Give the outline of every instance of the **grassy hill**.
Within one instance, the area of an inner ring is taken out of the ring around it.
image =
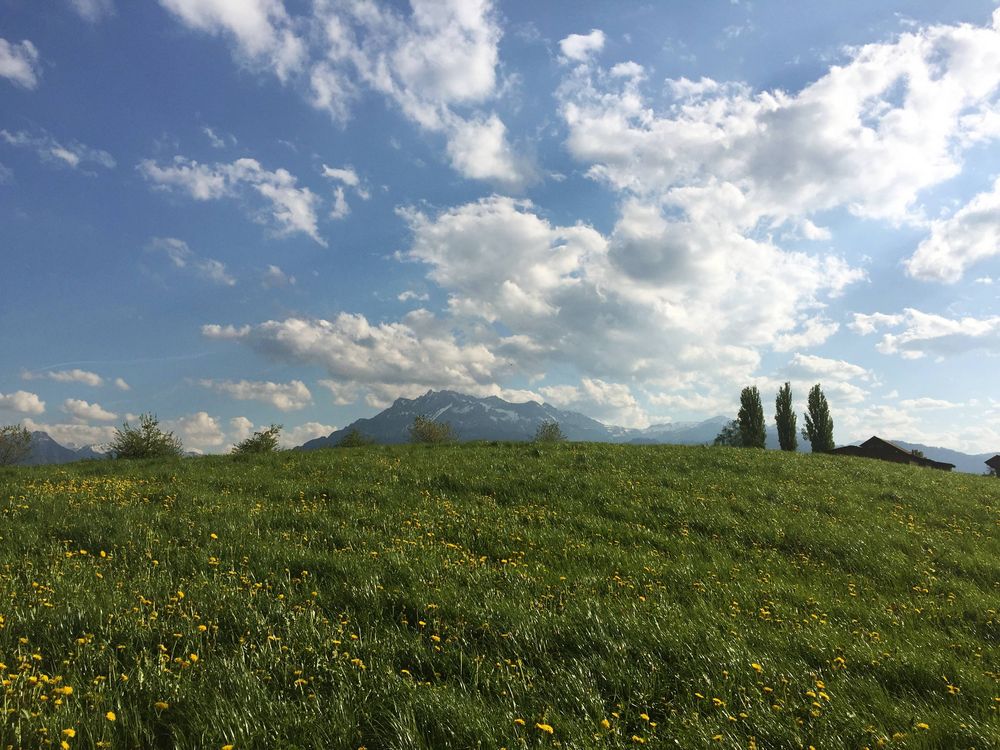
[[[218,456],[170,462],[102,462],[0,471],[0,747],[13,747],[346,748],[700,747],[779,748],[1000,748],[1000,481],[858,459],[673,446],[473,444],[447,447],[402,446],[286,453],[248,460]]]

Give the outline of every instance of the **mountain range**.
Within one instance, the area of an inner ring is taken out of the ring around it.
[[[539,426],[548,422],[557,422],[568,440],[638,444],[674,444],[687,445],[710,444],[731,418],[719,415],[702,421],[655,424],[642,429],[607,425],[578,412],[558,409],[550,404],[533,402],[513,403],[497,397],[481,398],[447,390],[431,391],[415,399],[399,398],[388,408],[370,418],[360,419],[329,435],[308,441],[296,450],[310,450],[336,446],[353,429],[379,443],[393,444],[409,442],[409,429],[417,415],[449,423],[459,440],[525,441],[533,439]],[[61,445],[46,433],[32,432],[32,448],[24,465],[57,464],[81,460],[106,458],[106,454],[93,445],[72,449]],[[891,441],[907,450],[919,450],[928,458],[954,464],[958,471],[980,474],[986,471],[985,462],[993,453],[971,455],[949,449],[896,440]],[[778,449],[776,427],[767,427],[767,448]],[[808,443],[800,440],[799,451],[809,451]]]

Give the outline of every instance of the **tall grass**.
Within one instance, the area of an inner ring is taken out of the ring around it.
[[[0,747],[322,748],[726,747],[791,748],[1000,748],[1000,481],[858,459],[730,449],[563,444],[472,444],[386,447],[149,462],[107,462],[0,471]]]

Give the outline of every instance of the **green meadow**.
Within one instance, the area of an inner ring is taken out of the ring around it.
[[[579,444],[481,444],[396,446],[143,462],[92,462],[59,467],[0,469],[0,748],[508,748],[978,748],[1000,748],[1000,481],[860,459],[721,448]]]

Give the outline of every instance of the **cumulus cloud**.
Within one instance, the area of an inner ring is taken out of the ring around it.
[[[96,403],[89,403],[85,400],[73,399],[66,399],[63,404],[63,410],[75,419],[82,421],[88,421],[92,420],[103,421],[111,421],[116,419],[118,415],[105,409]]]
[[[270,404],[282,411],[301,410],[312,403],[312,394],[302,381],[294,380],[288,383],[277,383],[269,381],[218,381],[205,379],[198,382],[201,386],[225,393],[238,400],[253,400]]]
[[[1000,255],[1000,179],[996,179],[990,191],[978,194],[949,218],[931,222],[930,236],[921,242],[916,251],[905,263],[907,273],[917,279],[954,283],[961,279],[967,268],[989,257]]]
[[[619,383],[610,383],[599,379],[583,378],[578,386],[566,385],[548,386],[539,388],[540,395],[557,407],[577,409],[606,422],[628,427],[645,427],[649,425],[649,418],[627,385]]]
[[[842,360],[832,359],[811,355],[795,354],[785,369],[790,373],[802,376],[828,379],[843,380],[860,379],[867,380],[871,378],[871,373],[861,366]]]
[[[332,320],[292,318],[236,328],[232,326],[207,325],[201,330],[207,338],[241,341],[266,356],[290,362],[316,364],[324,367],[336,383],[361,386],[378,404],[407,392],[415,395],[432,388],[453,388],[486,395],[500,390],[492,380],[494,369],[512,364],[495,355],[483,344],[462,344],[446,326],[425,310],[417,310],[395,323],[372,324],[362,315],[341,314]]]
[[[226,0],[160,0],[161,4],[187,26],[205,32],[222,35],[231,39],[242,61],[248,64],[269,67],[283,82],[302,67],[305,56],[305,42],[297,33],[292,20],[280,0],[243,0],[237,3]]]
[[[35,135],[24,131],[12,132],[0,129],[0,139],[12,146],[33,149],[42,161],[59,166],[76,169],[89,165],[94,165],[110,169],[116,166],[114,158],[106,151],[89,147],[75,141],[61,143],[45,132]]]
[[[963,25],[924,27],[901,35],[897,39],[847,50],[847,60],[795,94],[778,90],[757,92],[742,84],[679,80],[669,86],[674,98],[668,107],[658,110],[644,94],[637,79],[614,77],[591,65],[575,67],[560,90],[562,114],[569,129],[567,144],[574,157],[591,164],[589,174],[618,190],[675,203],[677,191],[693,188],[715,192],[739,191],[742,227],[751,227],[763,220],[776,224],[842,205],[858,215],[902,221],[915,219],[918,193],[958,174],[962,152],[976,140],[987,137],[974,115],[995,112],[1000,73],[1000,27]]]
[[[213,417],[203,410],[193,414],[166,421],[162,424],[164,429],[175,433],[181,440],[185,450],[194,449],[198,451],[203,451],[221,446],[226,443],[226,435],[220,426],[217,418]]]
[[[0,76],[5,78],[17,85],[30,90],[37,87],[40,75],[39,54],[34,44],[28,40],[23,40],[19,43],[0,38]]]
[[[912,399],[904,399],[899,401],[899,406],[905,409],[912,410],[931,410],[960,408],[964,405],[946,400],[927,397]]]
[[[21,390],[8,394],[0,393],[0,409],[25,414],[42,414],[45,410],[45,402],[40,399],[36,394]]]
[[[335,426],[312,421],[293,427],[283,430],[279,437],[279,446],[286,449],[296,447],[314,438],[326,436],[339,429]]]
[[[319,235],[317,224],[318,197],[307,187],[298,187],[296,178],[285,169],[267,170],[255,159],[242,158],[230,163],[203,164],[181,156],[175,156],[174,160],[162,166],[149,159],[140,162],[138,169],[157,189],[176,190],[202,201],[241,197],[249,190],[256,193],[267,202],[268,208],[256,214],[255,220],[274,225],[279,236],[302,232],[324,247],[327,243]]]
[[[220,261],[210,258],[201,257],[192,251],[185,241],[175,238],[154,237],[149,241],[147,249],[165,254],[175,268],[189,270],[197,276],[214,284],[226,286],[234,286],[237,282],[228,272],[224,264]]]
[[[131,390],[131,386],[121,377],[114,378],[114,384],[116,388],[123,391],[127,391]]]
[[[250,437],[254,431],[254,426],[252,421],[242,415],[229,420],[229,439],[233,444],[238,443]]]
[[[560,51],[565,58],[570,61],[582,62],[587,60],[593,55],[601,51],[605,43],[605,36],[602,30],[594,29],[586,35],[576,34],[571,34],[559,41]]]
[[[494,113],[481,109],[496,93],[501,31],[491,0],[412,0],[409,13],[385,4],[317,1],[302,15],[290,15],[281,0],[252,0],[237,5],[224,0],[160,0],[187,27],[231,38],[239,60],[256,67],[270,69],[282,82],[291,81],[303,88],[310,103],[341,124],[350,118],[353,105],[365,89],[375,91],[394,103],[404,116],[428,132],[444,134],[453,167],[466,177],[519,186],[532,175],[515,171],[527,163],[513,158],[505,138],[505,129]],[[480,149],[473,149],[470,137],[476,132],[490,140]]]
[[[890,315],[877,313],[871,315],[855,314],[852,327],[860,333],[869,334],[881,329],[895,329],[898,333],[885,332],[875,348],[883,354],[896,354],[907,359],[917,359],[929,355],[939,357],[945,357],[978,350],[993,354],[1000,354],[1000,316],[950,318],[940,315],[927,313],[911,308],[905,308],[901,314]]]
[[[823,343],[839,330],[839,324],[819,317],[815,317],[806,320],[799,331],[781,335],[776,337],[773,347],[775,351],[783,352],[815,346]]]

